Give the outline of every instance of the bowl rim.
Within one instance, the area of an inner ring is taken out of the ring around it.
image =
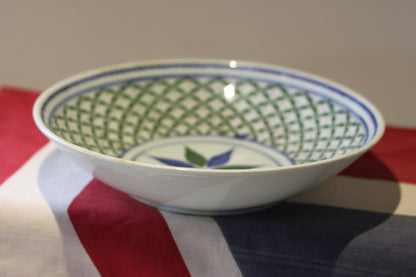
[[[63,79],[55,83],[43,90],[34,103],[32,111],[32,115],[36,125],[41,132],[52,141],[65,147],[93,157],[115,163],[138,167],[157,169],[175,172],[183,172],[207,174],[219,174],[268,173],[280,171],[295,170],[301,168],[323,165],[360,156],[373,147],[381,138],[385,132],[386,124],[380,111],[372,102],[362,95],[346,86],[330,79],[305,71],[283,66],[259,62],[248,61],[244,60],[195,58],[177,58],[175,59],[158,59],[120,63],[112,65],[95,68],[78,73]],[[160,65],[161,64],[214,64],[226,66],[230,68],[247,67],[258,68],[282,72],[308,80],[321,83],[332,88],[343,91],[343,93],[353,97],[365,106],[374,117],[376,121],[377,128],[375,133],[371,139],[357,149],[342,155],[326,159],[300,164],[294,164],[286,166],[244,169],[234,169],[190,168],[146,163],[124,159],[93,151],[70,142],[55,134],[45,123],[42,118],[42,108],[46,101],[54,92],[82,79],[117,70],[136,67]]]

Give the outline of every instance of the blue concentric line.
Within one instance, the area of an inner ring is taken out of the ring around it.
[[[54,117],[57,112],[63,105],[69,101],[87,93],[93,91],[97,90],[104,87],[109,87],[130,82],[147,81],[147,80],[160,79],[193,77],[204,78],[215,78],[219,77],[219,76],[210,74],[171,74],[167,75],[161,75],[156,78],[154,77],[140,77],[105,83],[98,86],[90,87],[73,94],[72,94],[58,103],[52,110],[48,119],[49,126],[51,126]],[[325,96],[315,91],[310,90],[297,86],[289,84],[282,82],[278,82],[266,79],[257,78],[255,79],[249,79],[252,81],[261,82],[269,84],[273,84],[280,85],[287,88],[292,88],[304,92],[319,96],[322,99],[328,100],[334,103],[343,108],[352,114],[361,124],[365,130],[365,137],[364,142],[367,142],[369,136],[369,132],[368,127],[364,119],[344,104],[331,98]],[[227,75],[226,76],[227,79],[246,80],[247,78],[241,76]],[[58,91],[49,97],[52,98],[60,93]],[[223,75],[220,77],[225,77]],[[47,105],[45,103],[44,107]]]
[[[48,97],[44,103],[41,111],[44,122],[46,122],[44,115],[44,111],[47,105],[58,95],[62,92],[81,84],[87,82],[104,77],[138,71],[153,70],[175,68],[207,68],[205,69],[215,68],[230,69],[228,65],[222,64],[204,64],[182,63],[176,64],[165,64],[157,65],[139,66],[106,72],[91,76],[82,79],[67,85],[61,88]],[[51,127],[53,117],[61,106],[68,101],[74,98],[89,92],[95,90],[105,87],[117,85],[122,83],[144,81],[154,79],[160,79],[184,77],[199,77],[222,78],[229,78],[239,80],[246,80],[250,78],[228,74],[216,75],[217,74],[171,74],[133,78],[110,82],[82,90],[64,99],[54,106],[47,121]],[[301,80],[327,89],[343,97],[348,99],[359,106],[368,114],[375,126],[374,136],[378,128],[377,120],[374,115],[368,107],[353,96],[339,89],[318,81],[291,73],[271,69],[246,66],[236,67],[236,71],[251,71],[289,77],[295,79]],[[365,142],[367,142],[369,133],[368,127],[364,119],[359,115],[340,102],[327,97],[317,92],[283,82],[279,82],[267,79],[256,78],[250,80],[271,84],[276,84],[317,95],[324,99],[329,100],[348,111],[358,119],[364,127],[366,135]]]

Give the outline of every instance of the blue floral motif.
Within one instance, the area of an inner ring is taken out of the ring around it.
[[[207,163],[207,167],[211,168],[214,167],[221,166],[227,164],[229,160],[234,149],[232,149],[226,152],[215,156],[210,159]]]
[[[233,153],[234,148],[231,149],[207,159],[203,155],[192,149],[186,146],[185,149],[185,157],[186,161],[160,157],[152,156],[151,157],[156,160],[163,164],[173,166],[179,167],[196,168],[204,168],[227,169],[248,169],[257,167],[258,166],[246,165],[227,165]]]
[[[152,158],[157,160],[162,163],[167,165],[181,167],[186,167],[191,168],[195,167],[195,166],[186,162],[181,161],[173,159],[163,158],[152,156]]]

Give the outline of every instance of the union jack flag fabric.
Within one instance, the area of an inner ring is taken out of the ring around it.
[[[337,176],[306,192],[264,211],[236,216],[212,217],[189,216],[160,211],[145,205],[93,178],[55,148],[37,129],[32,119],[32,106],[38,94],[27,90],[2,86],[0,95],[0,276],[217,276],[416,276],[416,129],[389,126],[382,140],[368,153]]]

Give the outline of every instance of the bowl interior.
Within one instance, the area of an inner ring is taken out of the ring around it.
[[[214,168],[245,168],[279,166],[308,163],[344,155],[360,148],[374,137],[377,131],[377,120],[365,101],[358,96],[320,80],[274,68],[266,68],[249,65],[232,66],[226,63],[169,63],[146,66],[128,66],[101,72],[94,72],[73,80],[51,91],[42,106],[42,118],[47,127],[59,138],[84,148],[110,156],[150,163],[176,166]]]

